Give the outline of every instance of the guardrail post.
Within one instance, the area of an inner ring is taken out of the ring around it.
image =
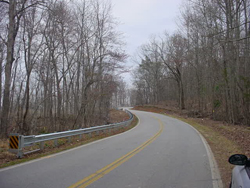
[[[79,135],[79,140],[83,139],[82,138],[82,134]]]
[[[40,150],[44,150],[44,141],[43,141],[41,142],[40,143]]]
[[[71,143],[71,137],[68,137],[68,143]]]
[[[58,140],[56,138],[54,141],[54,146],[57,147],[58,145]]]
[[[19,140],[18,149],[17,158],[22,158],[23,157],[23,153],[22,149],[23,147],[24,139],[22,135],[19,135]]]
[[[92,137],[92,133],[90,133],[88,135],[90,139]]]

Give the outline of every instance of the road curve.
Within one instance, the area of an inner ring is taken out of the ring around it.
[[[11,167],[0,169],[0,188],[17,187],[30,187],[34,188],[63,187],[118,188],[215,188],[215,180],[211,169],[210,158],[205,145],[197,131],[187,124],[178,120],[162,115],[153,113],[137,111],[132,111],[140,119],[140,123],[133,129],[127,132],[89,144],[82,146],[60,153]]]

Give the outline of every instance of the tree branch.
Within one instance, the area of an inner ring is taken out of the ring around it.
[[[7,42],[2,36],[1,34],[0,37],[4,44],[7,46]]]
[[[41,1],[39,1],[34,3],[30,5],[29,5],[26,7],[25,8],[23,3],[23,8],[22,6],[21,10],[18,11],[15,16],[16,16],[24,11],[29,8],[37,5],[42,5],[43,7],[43,2]]]
[[[9,2],[4,0],[0,0],[0,2],[9,4]]]

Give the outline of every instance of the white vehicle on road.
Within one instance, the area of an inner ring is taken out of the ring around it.
[[[229,163],[237,166],[232,170],[232,178],[230,186],[230,188],[250,188],[250,160],[247,156],[239,154],[234,154],[236,155],[232,155],[229,159]]]

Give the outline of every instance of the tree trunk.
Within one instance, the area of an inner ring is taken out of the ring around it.
[[[1,136],[8,136],[8,134],[7,130],[9,126],[9,122],[10,104],[10,96],[11,76],[11,72],[12,66],[14,59],[14,46],[16,35],[18,25],[17,27],[15,24],[15,13],[16,1],[14,0],[10,0],[9,3],[9,23],[8,32],[7,51],[7,56],[5,68],[5,80],[4,89],[3,102],[3,106],[1,120]]]

